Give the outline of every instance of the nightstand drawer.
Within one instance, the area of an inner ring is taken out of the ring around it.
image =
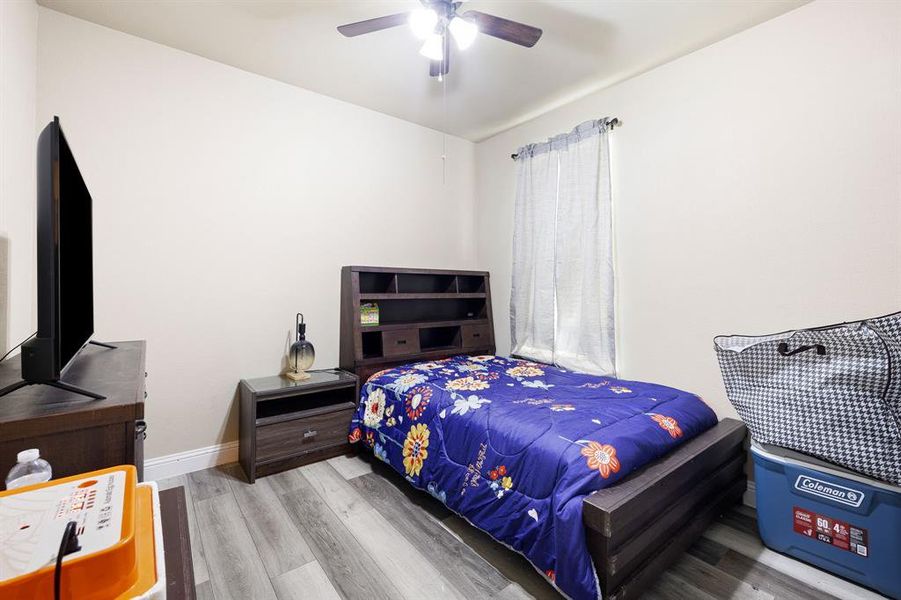
[[[346,443],[350,422],[354,412],[353,407],[336,411],[259,427],[257,429],[257,437],[256,458],[257,462],[265,462],[291,456],[321,448]]]
[[[390,330],[382,332],[383,356],[396,356],[417,353],[420,351],[419,335],[419,329],[405,329],[403,330]]]
[[[474,348],[491,345],[492,339],[491,325],[487,324],[468,324],[461,327],[463,348]]]

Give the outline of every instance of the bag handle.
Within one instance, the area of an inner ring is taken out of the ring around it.
[[[816,355],[826,355],[826,350],[825,346],[821,344],[809,345],[803,345],[798,347],[793,350],[789,351],[787,343],[783,342],[777,346],[777,350],[780,355],[786,357],[790,356],[813,349],[816,349]]]

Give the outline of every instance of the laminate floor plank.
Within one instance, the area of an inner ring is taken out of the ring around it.
[[[371,507],[347,481],[327,462],[319,462],[300,467],[300,473],[309,483],[316,492],[328,505],[335,514],[343,521],[352,516],[357,516],[370,511]]]
[[[733,550],[728,550],[716,566],[719,570],[768,592],[772,594],[779,600],[839,600],[837,597],[820,590],[814,590],[795,579],[779,571],[757,562]]]
[[[465,600],[465,596],[458,592],[442,574],[436,569],[383,518],[375,509],[371,509],[368,514],[356,515],[348,518],[347,526],[350,531],[375,560],[383,572],[388,572],[392,582],[407,600],[419,600],[423,598],[445,598],[451,600]]]
[[[393,600],[400,597],[400,593],[365,550],[360,545],[350,532],[315,491],[308,485],[304,487],[297,487],[279,497],[298,529],[302,532],[322,569],[341,596],[348,600],[356,599]]]
[[[301,467],[301,472],[315,490],[384,572],[388,574],[392,582],[407,600],[417,600],[422,597],[435,598],[464,598],[419,551],[398,532],[360,493],[326,462]]]
[[[708,563],[708,564],[716,566],[729,550],[728,548],[701,536],[687,551],[687,553]]]
[[[224,465],[195,472],[193,472],[187,475],[187,480],[192,493],[193,498],[198,501],[202,501],[218,495],[231,493],[228,481],[232,476],[232,465]]]
[[[406,502],[418,506],[429,513],[437,520],[442,520],[455,514],[442,503],[429,494],[415,488],[401,475],[379,460],[372,460],[372,471],[391,484],[406,497]]]
[[[641,600],[723,600],[707,593],[693,586],[690,582],[667,571],[660,576],[656,583],[641,596]]]
[[[270,484],[264,478],[251,485],[239,480],[231,480],[229,484],[243,515],[258,552],[270,578],[279,576],[315,560],[312,550],[296,527]]]
[[[161,492],[165,490],[181,486],[186,486],[186,475],[180,475],[172,477],[159,480],[156,481],[159,491]]]
[[[559,600],[561,596],[537,571],[523,556],[497,542],[487,534],[474,527],[456,514],[442,520],[442,524],[499,571],[505,578],[520,585],[526,593],[539,600]]]
[[[756,510],[752,507],[743,504],[739,504],[734,507],[735,511],[746,516],[750,517],[756,521],[757,516]]]
[[[722,524],[752,536],[758,536],[757,520],[753,518],[734,510],[730,510],[719,517],[718,522]]]
[[[351,483],[358,492],[464,596],[471,598],[497,593],[509,586],[510,582],[495,568],[432,517],[428,512],[419,507],[405,502],[405,496],[390,483],[377,474],[372,473],[352,479]]]
[[[313,561],[277,577],[272,580],[277,595],[279,600],[342,600],[340,596],[317,561]]]
[[[733,600],[774,600],[774,595],[754,587],[725,573],[717,568],[691,555],[686,555],[669,567],[668,572],[690,582],[694,587],[707,593],[717,598]]]
[[[341,455],[327,460],[328,463],[346,479],[349,480],[372,472],[372,467],[369,459],[364,458],[365,455],[359,454],[353,455]]]
[[[300,468],[297,468],[281,472],[267,476],[265,479],[280,498],[284,494],[292,491],[296,489],[304,488],[309,486],[308,481],[301,476]]]
[[[206,581],[195,585],[195,590],[196,600],[214,600],[215,598],[212,589],[212,585],[210,581]]]
[[[492,600],[531,600],[533,597],[526,592],[522,587],[515,583],[510,583],[501,590],[492,596],[491,595]]]
[[[275,593],[235,498],[230,491],[195,503],[199,528],[205,551],[213,592],[217,600],[244,600],[250,598],[257,600],[275,600]]]
[[[755,561],[782,573],[818,591],[835,595],[846,600],[882,600],[883,596],[809,565],[766,548],[758,537],[747,534],[715,522],[702,534],[707,538],[719,543]]]

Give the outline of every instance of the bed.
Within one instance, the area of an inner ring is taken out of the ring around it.
[[[744,493],[744,427],[733,419],[718,422],[713,412],[695,395],[664,386],[568,372],[548,365],[494,355],[488,274],[479,272],[345,267],[342,273],[342,366],[362,376],[361,398],[348,438],[403,474],[413,486],[431,494],[468,521],[526,557],[563,595],[573,598],[635,598],[728,506]],[[364,327],[359,319],[361,304],[379,304],[380,324]]]

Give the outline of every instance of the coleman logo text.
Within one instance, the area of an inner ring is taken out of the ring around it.
[[[855,507],[860,507],[866,495],[861,491],[849,488],[832,483],[825,482],[809,476],[799,475],[794,485],[795,489],[816,496],[824,498],[843,504]]]

